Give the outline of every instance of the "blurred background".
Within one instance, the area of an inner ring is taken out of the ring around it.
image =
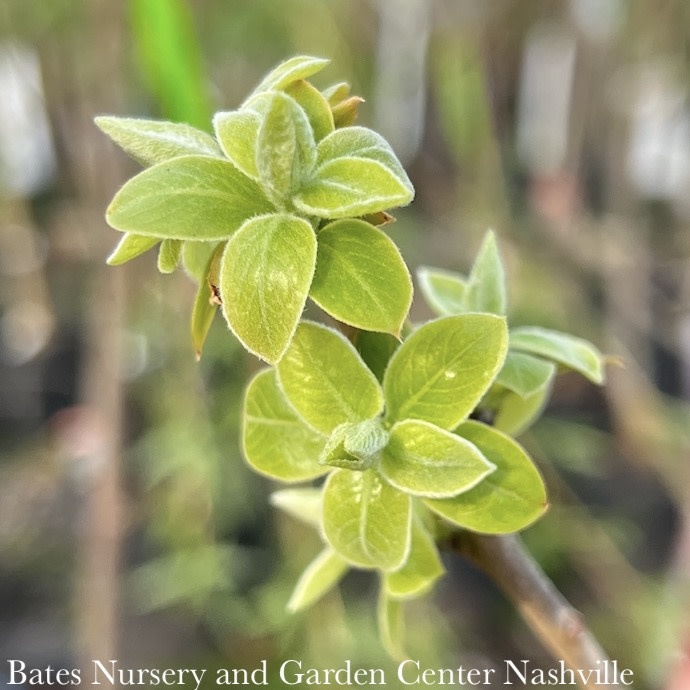
[[[427,264],[466,272],[487,228],[496,229],[509,272],[512,325],[540,324],[586,336],[624,364],[610,366],[608,386],[601,391],[577,376],[560,376],[545,417],[521,438],[550,484],[552,511],[523,535],[528,546],[556,584],[583,614],[610,655],[635,671],[636,688],[690,689],[690,406],[690,5],[684,0],[629,2],[619,0],[356,0],[50,0],[4,0],[0,5],[0,661],[17,657],[34,666],[72,667],[95,658],[121,660],[126,667],[251,667],[261,659],[299,658],[322,669],[344,663],[391,668],[375,637],[375,578],[355,573],[313,610],[291,618],[284,607],[299,572],[320,549],[311,531],[271,508],[266,498],[277,486],[250,473],[240,457],[237,428],[242,387],[259,363],[241,351],[218,318],[200,364],[195,362],[187,327],[195,288],[183,273],[160,277],[152,255],[113,269],[103,263],[119,236],[102,219],[116,188],[139,169],[93,126],[93,116],[104,113],[183,120],[208,131],[213,111],[236,108],[268,68],[295,53],[330,57],[333,63],[313,80],[320,87],[347,79],[364,99],[359,122],[382,131],[404,162],[417,189],[416,200],[389,229],[411,267]],[[512,608],[484,577],[457,556],[447,555],[448,575],[430,598],[408,608],[408,653],[433,667],[495,667],[512,658],[550,666],[548,655]],[[419,299],[412,314],[421,320],[431,314]]]

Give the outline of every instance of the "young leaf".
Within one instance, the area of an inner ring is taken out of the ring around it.
[[[467,440],[426,422],[415,420],[407,420],[395,424],[390,433],[389,441],[381,456],[379,470],[389,483],[400,490],[414,495],[435,498],[441,498],[455,496],[474,487],[495,470],[495,465],[488,460],[477,447]]]
[[[161,238],[192,240],[216,240],[229,238],[246,219],[273,211],[272,207],[256,184],[237,170],[229,161],[203,156],[183,156],[151,167],[129,180],[115,196],[106,213],[107,222],[117,230]]]
[[[271,503],[293,517],[310,526],[317,528],[321,527],[322,503],[323,496],[321,488],[293,488],[280,490],[272,493],[270,499]]]
[[[495,429],[474,421],[470,421],[462,425],[457,432],[479,448],[488,459],[496,465],[496,470],[473,489],[453,498],[440,500],[425,500],[426,505],[435,512],[456,525],[479,533],[498,534],[515,532],[525,528],[543,514],[548,506],[544,484],[539,472],[523,449],[510,437]]]
[[[467,282],[459,273],[421,266],[417,271],[417,277],[421,291],[433,312],[440,316],[447,316],[461,314],[469,311],[466,306]]]
[[[496,429],[515,437],[523,433],[537,420],[547,403],[551,392],[553,375],[542,388],[524,398],[511,391],[506,391],[502,397],[493,422]]]
[[[310,174],[316,160],[316,146],[312,129],[304,111],[293,98],[281,92],[271,93],[271,99],[259,129],[256,144],[256,166],[261,184],[267,195],[278,207],[283,206],[291,195],[299,189],[303,179]]]
[[[379,594],[377,610],[379,637],[383,647],[392,658],[398,660],[404,660],[407,656],[404,650],[404,640],[405,626],[403,614],[403,603],[399,600],[390,598],[383,584]]]
[[[443,575],[445,570],[441,561],[437,547],[429,533],[419,520],[413,518],[412,527],[410,552],[407,560],[400,570],[384,574],[384,586],[389,596],[397,599],[417,597],[422,595],[429,591],[437,579]]]
[[[348,157],[328,161],[317,169],[310,180],[306,182],[294,199],[295,206],[304,213],[327,218],[340,218],[363,215],[373,213],[393,207],[406,205],[413,199],[413,194],[407,186],[385,166],[378,161],[364,158]]]
[[[281,63],[265,76],[259,85],[253,90],[252,95],[267,91],[285,89],[292,83],[301,79],[305,79],[317,73],[329,64],[330,60],[307,56],[296,56]]]
[[[199,283],[193,307],[191,321],[191,333],[194,350],[197,361],[201,359],[202,350],[217,310],[217,306],[211,300],[211,292],[208,283],[204,280]]]
[[[182,262],[185,272],[197,283],[206,282],[210,280],[211,260],[216,254],[219,262],[220,254],[219,248],[222,243],[210,242],[200,242],[186,241],[183,246],[182,255]],[[217,280],[217,269],[215,275]],[[218,282],[216,279],[215,286]]]
[[[277,384],[274,369],[260,371],[253,379],[246,390],[242,417],[243,423],[242,434],[244,455],[250,465],[258,472],[266,476],[286,482],[304,481],[322,475],[330,469],[317,462],[326,439],[304,425],[287,403]]]
[[[214,117],[213,124],[216,135],[224,153],[241,172],[251,179],[258,181],[259,177],[256,164],[256,148],[260,122],[259,116],[254,112],[246,110],[218,112]]]
[[[177,268],[179,264],[183,248],[183,241],[179,240],[165,239],[161,243],[159,250],[157,263],[158,269],[161,273],[168,274],[174,272]]]
[[[379,419],[370,419],[357,423],[346,423],[336,427],[328,440],[320,458],[321,463],[337,467],[341,467],[353,470],[364,470],[373,466],[377,459],[381,450],[386,446],[389,436]]]
[[[367,366],[374,374],[379,382],[383,381],[384,373],[393,354],[401,344],[392,334],[373,332],[361,330],[357,332],[354,343],[358,352]]]
[[[496,379],[496,383],[512,391],[523,398],[527,398],[545,386],[555,373],[556,366],[551,362],[526,354],[509,349],[503,366]]]
[[[348,562],[330,548],[326,548],[306,568],[299,579],[287,605],[288,611],[295,612],[308,608],[336,585],[349,568]]]
[[[349,562],[360,567],[372,567],[387,570],[397,570],[407,558],[410,543],[411,507],[411,498],[387,484],[373,469],[362,472],[339,469],[330,474],[324,487],[323,528],[327,540],[334,549]]]
[[[473,265],[467,284],[467,290],[465,298],[467,310],[492,313],[501,315],[506,313],[507,301],[504,268],[498,250],[494,233],[489,231],[484,240]]]
[[[415,419],[427,421],[450,431],[466,418],[488,389],[503,363],[507,347],[507,330],[504,318],[487,314],[465,314],[446,317],[427,323],[414,332],[394,354],[385,373],[383,386],[388,418],[393,421]]]
[[[133,233],[125,233],[114,250],[107,259],[107,264],[113,266],[123,264],[131,260],[144,253],[156,245],[161,240],[158,238],[137,235]]]
[[[227,243],[220,265],[220,289],[223,312],[230,328],[248,350],[274,365],[285,352],[295,331],[305,304],[314,269],[316,257],[316,239],[310,224],[299,218],[285,214],[273,214],[254,218],[246,222]]]
[[[527,352],[553,360],[580,373],[594,383],[602,386],[605,379],[602,354],[592,344],[585,340],[568,334],[538,327],[521,327],[510,330],[510,344],[513,349]]]
[[[349,96],[351,89],[350,83],[344,82],[340,82],[330,86],[323,90],[322,94],[330,106],[335,106]]]
[[[321,325],[310,322],[301,322],[288,350],[277,366],[280,385],[290,403],[308,424],[324,434],[330,434],[338,425],[348,422],[359,422],[376,416],[383,410],[383,398],[380,386],[374,376],[367,368],[351,344],[340,333]]]
[[[366,222],[354,219],[333,221],[318,232],[318,244],[316,270],[309,295],[320,307],[340,321],[367,331],[378,331],[398,335],[409,310],[412,299],[412,283],[406,266],[396,246],[384,233]]]
[[[322,166],[331,161],[351,157],[376,161],[382,164],[400,183],[408,192],[410,196],[407,203],[411,200],[414,192],[412,184],[398,159],[388,143],[381,135],[368,128],[359,126],[351,126],[336,130],[320,142],[317,151],[317,166]]]
[[[187,124],[143,119],[108,116],[100,116],[95,118],[96,125],[127,153],[147,167],[177,157],[191,155],[198,155],[218,157],[223,156],[217,143],[210,135]]]
[[[292,97],[300,105],[307,115],[313,131],[314,138],[317,143],[330,133],[334,131],[334,125],[333,116],[328,102],[324,96],[311,84],[304,80],[299,80],[290,85],[285,92]]]
[[[340,102],[332,107],[332,111],[335,129],[337,129],[349,127],[353,125],[357,119],[360,104],[364,103],[364,99],[358,96],[352,96]]]

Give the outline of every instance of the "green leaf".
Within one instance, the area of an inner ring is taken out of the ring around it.
[[[545,386],[555,373],[556,366],[551,362],[526,354],[509,349],[503,366],[496,379],[496,383],[512,391],[523,398],[527,398]]]
[[[380,452],[387,444],[389,436],[379,419],[371,419],[356,423],[346,423],[336,427],[325,446],[320,459],[321,463],[337,467],[341,467],[353,470],[364,470],[372,467],[378,458]]]
[[[95,124],[122,149],[145,166],[149,166],[182,156],[195,155],[218,157],[222,155],[217,143],[210,135],[187,124],[153,120],[107,116],[95,117]]]
[[[277,384],[274,369],[260,371],[252,380],[246,391],[244,401],[242,435],[244,455],[253,469],[266,476],[286,482],[296,482],[308,480],[324,474],[329,468],[317,463],[326,439],[304,425],[287,403]]]
[[[312,76],[320,71],[329,64],[330,60],[307,56],[296,56],[283,62],[268,73],[251,94],[254,95],[266,91],[284,89],[294,82]]]
[[[328,102],[324,96],[311,84],[304,80],[299,80],[290,85],[285,91],[300,105],[307,115],[313,131],[314,138],[317,143],[330,133],[334,131],[334,125],[333,116]]]
[[[453,429],[469,415],[491,384],[503,363],[507,347],[507,330],[504,318],[487,314],[465,314],[446,317],[427,323],[414,332],[394,354],[386,371],[383,384],[388,418],[393,421],[413,418],[426,421],[448,430]]]
[[[206,281],[201,281],[198,286],[192,312],[191,323],[191,333],[194,350],[197,361],[201,359],[203,347],[217,311],[217,305],[211,301],[211,293],[210,288]]]
[[[504,269],[498,249],[494,233],[489,231],[486,235],[472,268],[467,285],[466,300],[466,307],[468,311],[478,311],[492,313],[501,315],[506,313],[507,301]]]
[[[348,562],[330,548],[326,548],[309,564],[300,577],[287,605],[288,611],[295,612],[308,608],[336,585],[349,568]]]
[[[365,331],[360,330],[356,333],[355,342],[356,348],[366,365],[374,374],[379,382],[383,381],[384,373],[393,354],[401,344],[399,340],[390,334]]]
[[[316,238],[310,224],[299,218],[285,214],[274,214],[254,218],[246,222],[227,243],[220,265],[220,290],[224,315],[232,331],[249,351],[274,365],[285,352],[295,331],[305,304],[316,261]]]
[[[382,454],[379,470],[389,483],[400,490],[414,495],[435,498],[451,497],[471,489],[495,470],[495,466],[469,441],[426,422],[415,420],[408,420],[396,423],[390,433],[390,439]]]
[[[322,522],[322,510],[323,496],[321,488],[313,488],[295,488],[285,489],[272,493],[270,499],[272,505],[279,508],[291,516],[312,527],[319,528]]]
[[[116,230],[161,238],[193,240],[218,240],[230,237],[247,218],[273,211],[257,184],[239,172],[229,161],[203,156],[185,156],[155,165],[132,178],[116,194],[107,211],[106,220]]]
[[[393,175],[408,192],[409,198],[405,203],[409,203],[414,193],[414,189],[404,169],[388,143],[381,135],[368,128],[359,126],[349,126],[335,131],[319,143],[317,150],[317,166],[323,166],[334,160],[352,158],[365,159],[379,162]]]
[[[179,264],[183,248],[183,241],[179,240],[165,239],[161,243],[159,250],[157,263],[158,269],[161,273],[168,274],[174,272],[177,268]]]
[[[259,177],[256,164],[256,150],[260,121],[259,116],[254,112],[245,110],[217,112],[213,119],[213,124],[216,135],[224,153],[237,168],[249,178],[258,181]]]
[[[377,161],[351,157],[329,161],[316,170],[311,180],[306,182],[294,199],[295,206],[304,213],[327,218],[341,218],[369,214],[393,207],[407,205],[414,196],[387,168]]]
[[[358,472],[338,468],[329,475],[324,489],[323,528],[326,538],[332,547],[349,562],[360,567],[371,567],[386,570],[397,570],[407,558],[410,542],[411,516],[411,500],[409,496],[396,490],[387,483],[373,470]]]
[[[367,368],[349,341],[334,330],[313,322],[301,322],[288,350],[277,366],[280,385],[290,403],[308,424],[324,434],[330,434],[338,425],[348,422],[358,422],[378,416],[383,408],[383,398],[380,386],[374,376]]]
[[[539,472],[524,450],[510,437],[495,429],[473,421],[461,425],[457,432],[479,448],[488,459],[496,465],[496,470],[483,481],[471,490],[453,498],[441,500],[425,500],[426,505],[435,512],[458,526],[481,533],[496,534],[515,532],[525,528],[543,514],[548,506],[545,487]]]
[[[323,90],[322,95],[326,99],[330,106],[336,105],[349,96],[351,89],[350,83],[345,82],[340,82],[330,86]]]
[[[278,207],[284,206],[289,197],[301,187],[302,180],[310,174],[316,160],[316,146],[311,126],[303,109],[289,96],[281,92],[271,93],[271,99],[259,129],[256,144],[256,166],[261,184],[267,195]]]
[[[316,270],[309,296],[325,311],[340,321],[364,330],[399,334],[412,302],[412,282],[406,266],[396,246],[382,231],[363,221],[354,219],[334,221],[319,231]]]
[[[400,600],[389,598],[385,586],[381,586],[377,607],[377,614],[379,637],[383,647],[392,658],[403,661],[407,656],[404,650],[404,642],[405,626],[403,614],[403,604]]]
[[[197,283],[206,282],[210,279],[211,261],[221,244],[214,242],[200,242],[186,241],[183,246],[182,257],[182,262],[184,269],[189,276]],[[220,251],[218,251],[218,262],[220,257]],[[217,277],[217,269],[215,272]]]
[[[426,267],[421,267],[416,271],[420,289],[432,311],[439,316],[445,316],[461,314],[467,312],[466,304],[467,282],[459,273]]]
[[[161,239],[143,236],[132,233],[125,233],[114,250],[107,259],[107,264],[113,266],[123,264],[131,260],[144,253],[156,245]]]
[[[384,586],[389,596],[398,599],[417,597],[427,593],[433,585],[445,572],[436,544],[427,530],[418,519],[413,518],[412,527],[410,552],[407,560],[400,570],[384,574]]]
[[[501,398],[493,423],[497,429],[512,436],[518,436],[523,433],[538,419],[546,405],[551,392],[553,376],[542,388],[524,398],[511,391],[506,391]]]
[[[513,349],[527,352],[553,360],[580,373],[594,383],[600,385],[604,384],[605,376],[603,366],[603,358],[600,352],[588,341],[568,334],[538,327],[521,327],[510,330],[510,344]]]

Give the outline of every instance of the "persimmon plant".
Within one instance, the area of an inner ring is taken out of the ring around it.
[[[396,246],[381,227],[393,219],[388,210],[411,202],[414,188],[388,143],[373,130],[353,124],[361,101],[344,82],[321,91],[307,81],[329,61],[297,56],[274,68],[237,110],[216,113],[213,136],[183,124],[114,117],[97,117],[98,127],[147,168],[119,189],[107,211],[108,224],[125,234],[108,261],[119,265],[158,245],[158,269],[170,273],[181,263],[199,285],[192,316],[192,338],[198,356],[218,306],[242,346],[271,365],[257,373],[246,387],[241,425],[244,455],[251,468],[273,480],[306,486],[283,489],[273,494],[273,504],[318,529],[325,545],[301,577],[287,606],[295,612],[313,604],[352,567],[376,571],[380,578],[379,619],[383,642],[393,654],[401,652],[400,606],[404,600],[426,594],[444,571],[437,544],[453,531],[490,535],[517,533],[543,515],[548,504],[544,481],[531,459],[514,438],[539,417],[559,369],[573,368],[597,384],[603,384],[602,356],[595,347],[580,338],[536,327],[508,327],[504,269],[493,233],[488,233],[468,276],[431,268],[419,268],[417,284],[437,318],[419,325],[408,322],[413,289],[410,274]],[[308,298],[332,319],[326,324],[301,319]]]

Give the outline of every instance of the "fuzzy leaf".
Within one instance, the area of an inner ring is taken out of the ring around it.
[[[377,380],[362,361],[352,345],[338,332],[314,322],[301,322],[289,348],[277,367],[281,387],[292,406],[308,424],[324,434],[330,434],[338,425],[348,422],[358,422],[375,417],[383,410],[383,396]]]
[[[407,205],[412,199],[414,194],[389,169],[377,161],[364,158],[347,157],[329,161],[317,169],[310,181],[306,182],[294,199],[295,206],[304,213],[327,218],[341,218],[369,214],[393,207]]]
[[[310,488],[293,488],[280,490],[272,493],[270,499],[272,505],[279,508],[291,516],[312,527],[319,528],[322,521],[321,517],[322,511],[322,500],[323,496],[321,488]]]
[[[412,283],[406,266],[396,246],[383,232],[363,221],[352,219],[334,221],[319,231],[316,270],[310,292],[311,298],[328,313],[338,320],[364,330],[399,334],[410,307],[412,299]]]
[[[339,469],[329,475],[324,489],[323,522],[324,533],[331,546],[345,559],[357,566],[394,570],[400,567],[407,557],[410,543],[411,498],[391,487],[373,469],[362,472]]]
[[[435,498],[451,497],[471,489],[494,471],[495,466],[469,441],[426,422],[411,419],[395,424],[390,433],[389,441],[382,454],[379,470],[389,483],[400,490],[413,495]]]
[[[197,283],[206,282],[210,280],[211,260],[217,252],[218,263],[219,262],[220,254],[219,248],[222,243],[208,242],[196,242],[188,241],[184,242],[182,254],[182,262],[185,272]],[[217,269],[215,272],[217,277]]]
[[[413,519],[412,525],[410,553],[403,567],[396,571],[384,574],[384,585],[389,596],[398,599],[416,597],[420,596],[429,591],[437,579],[441,577],[445,571],[436,544],[427,530],[418,519]]]
[[[351,89],[350,83],[344,82],[340,82],[330,86],[323,90],[322,94],[331,107],[336,105],[349,96]]]
[[[256,184],[237,170],[230,161],[200,156],[185,156],[155,165],[132,178],[116,194],[107,211],[106,220],[116,230],[161,238],[193,240],[216,240],[229,238],[246,219],[273,211],[272,207]]]
[[[523,398],[527,398],[545,386],[555,373],[556,368],[554,364],[543,359],[509,349],[503,366],[496,379],[496,383],[512,391]]]
[[[564,333],[538,327],[521,327],[510,330],[510,343],[512,348],[551,359],[578,372],[596,384],[603,385],[605,378],[603,366],[603,357],[596,347],[586,340]]]
[[[113,266],[123,264],[131,260],[144,253],[156,245],[160,240],[159,238],[143,236],[132,233],[125,233],[114,250],[107,259],[107,264]]]
[[[201,359],[202,350],[217,311],[217,305],[211,301],[211,291],[208,283],[204,280],[199,283],[193,307],[191,321],[191,333],[194,350],[197,361]]]
[[[292,97],[300,105],[307,115],[313,131],[314,138],[317,143],[330,133],[334,131],[334,125],[333,116],[328,102],[324,96],[311,84],[304,80],[299,80],[290,85],[285,92]]]
[[[469,415],[491,384],[503,363],[507,347],[507,330],[504,318],[487,314],[465,314],[442,318],[425,324],[412,334],[394,354],[386,371],[383,384],[388,418],[393,421],[413,418],[426,421],[451,431]]]
[[[254,95],[266,91],[284,89],[292,83],[301,79],[306,79],[320,71],[329,64],[330,60],[308,56],[296,56],[281,63],[268,73],[251,94]]]
[[[350,127],[356,122],[358,115],[360,105],[364,103],[364,99],[358,96],[352,96],[340,102],[332,107],[333,118],[336,129]]]
[[[287,605],[288,611],[295,612],[308,608],[336,585],[349,568],[348,562],[330,548],[326,548],[309,564],[300,577]]]
[[[111,116],[100,116],[95,118],[96,125],[122,149],[145,166],[149,166],[182,156],[197,155],[221,157],[222,155],[217,143],[210,135],[187,124],[144,119],[115,117]]]
[[[183,248],[183,241],[179,240],[166,239],[162,241],[159,249],[157,265],[159,271],[164,274],[168,274],[174,272],[177,268],[179,264]]]
[[[403,603],[398,599],[394,599],[388,596],[385,586],[381,586],[377,606],[377,614],[379,638],[383,647],[393,659],[401,661],[407,658],[404,648],[405,625],[403,613]]]
[[[302,180],[310,174],[316,160],[316,146],[311,126],[303,109],[289,96],[281,92],[271,93],[271,99],[259,128],[256,144],[256,166],[261,184],[268,197],[278,206],[284,205],[288,198],[301,187]]]
[[[242,433],[244,456],[253,469],[266,476],[286,482],[298,482],[308,480],[324,474],[328,469],[317,462],[326,439],[306,426],[289,406],[277,384],[274,369],[260,371],[253,379],[246,390],[242,417],[243,423]]]
[[[323,464],[355,470],[364,470],[372,467],[378,458],[380,452],[387,444],[389,436],[379,419],[370,419],[355,423],[346,423],[336,427],[325,446],[320,459]]]
[[[506,313],[507,300],[504,269],[498,249],[494,233],[489,231],[484,240],[476,258],[469,276],[465,298],[466,310],[492,313],[501,315]]]
[[[506,391],[502,397],[493,422],[496,429],[512,436],[518,436],[523,433],[538,419],[547,403],[551,392],[553,377],[550,378],[542,388],[524,398],[511,391]]]
[[[426,505],[442,517],[463,528],[482,533],[499,534],[515,532],[525,528],[543,514],[548,506],[544,483],[538,470],[524,450],[510,437],[495,429],[471,420],[459,427],[457,433],[476,445],[489,460],[496,465],[496,470],[473,489],[453,498],[440,500],[425,500]]]
[[[260,118],[255,112],[244,110],[219,112],[214,116],[213,123],[216,134],[224,153],[237,168],[248,177],[258,182],[259,176],[256,164],[256,148],[260,122]]]
[[[458,273],[427,267],[421,267],[416,271],[420,289],[432,311],[439,316],[447,316],[461,314],[466,312],[466,302],[467,284],[465,279]]]
[[[313,275],[316,257],[316,239],[310,224],[299,218],[285,214],[274,214],[255,218],[246,222],[228,242],[221,260],[220,273],[220,290],[224,315],[232,331],[249,351],[271,363],[276,363],[286,351],[301,316]]]

